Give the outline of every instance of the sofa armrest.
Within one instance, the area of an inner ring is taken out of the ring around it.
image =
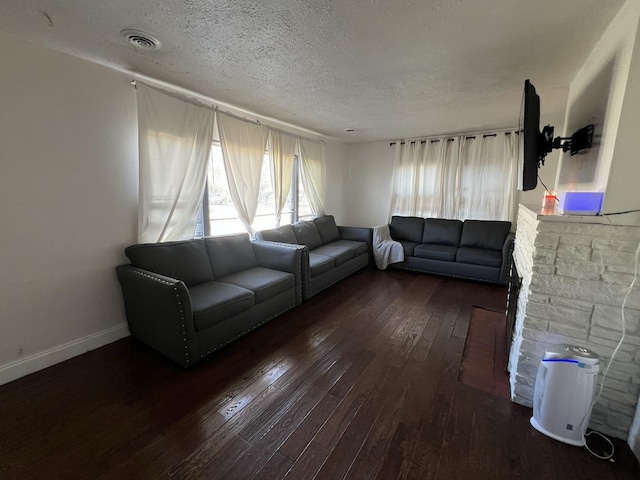
[[[346,240],[358,241],[367,242],[370,251],[372,246],[373,240],[373,229],[366,227],[360,227],[338,226],[339,231],[341,239]]]
[[[277,270],[293,274],[295,278],[296,292],[296,305],[300,305],[302,301],[302,287],[305,280],[306,269],[304,267],[304,261],[308,262],[307,246],[301,245],[255,240],[252,244],[258,263],[262,267]]]
[[[509,232],[506,237],[503,245],[502,252],[502,262],[500,274],[500,279],[499,283],[506,285],[508,281],[509,271],[511,265],[514,245],[515,236],[515,232]]]
[[[187,367],[199,360],[199,355],[195,333],[190,295],[185,284],[181,281],[128,265],[120,265],[116,270],[123,294],[128,325],[132,335],[163,354],[183,367]]]
[[[359,241],[367,243],[369,258],[369,262],[371,263],[373,259],[373,228],[363,227],[337,226],[339,231],[341,239],[355,241]]]

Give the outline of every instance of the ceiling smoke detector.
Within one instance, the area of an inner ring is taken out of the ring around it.
[[[148,33],[137,30],[131,29],[125,29],[120,32],[123,37],[131,44],[138,48],[146,50],[154,50],[160,48],[160,41]]]

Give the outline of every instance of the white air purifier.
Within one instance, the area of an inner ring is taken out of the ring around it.
[[[590,408],[594,397],[597,374],[599,370],[599,358],[593,351],[573,345],[562,344],[553,346],[546,352],[540,364],[535,385],[533,404],[533,415],[530,420],[531,425],[540,432],[554,439],[572,445],[585,446],[584,435],[591,416]]]

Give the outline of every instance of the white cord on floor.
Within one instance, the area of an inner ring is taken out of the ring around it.
[[[604,435],[599,432],[595,431],[590,431],[584,435],[585,447],[591,454],[600,459],[605,460],[609,460],[613,462],[615,461],[612,458],[614,454],[615,450],[612,442]],[[591,450],[588,445],[586,437],[590,436],[592,434],[596,434],[603,438],[607,442],[608,442],[611,447],[611,453],[604,455],[600,455]]]
[[[638,262],[640,251],[640,242],[636,249],[634,259],[634,277],[627,290],[621,306],[622,331],[622,335],[617,345],[614,350],[605,370],[603,376],[598,393],[585,414],[580,424],[581,428],[586,419],[591,413],[594,406],[599,399],[603,389],[606,377],[615,357],[619,350],[624,340],[626,333],[626,326],[625,307],[629,296],[634,287],[638,277]],[[612,459],[615,449],[612,442],[602,434],[596,431],[592,431],[583,435],[585,443],[585,448],[593,455],[600,459],[613,461]],[[593,433],[598,434],[608,442],[611,446],[611,453],[603,456],[597,454],[591,450],[587,444],[587,437]]]

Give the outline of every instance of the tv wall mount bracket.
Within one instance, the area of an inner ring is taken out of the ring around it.
[[[562,149],[563,153],[569,151],[571,156],[585,151],[591,148],[593,142],[594,128],[594,124],[590,124],[578,130],[570,137],[553,137],[554,131],[554,127],[550,125],[545,126],[540,134],[540,142],[544,147],[544,154],[550,153],[554,149]],[[544,165],[544,156],[541,160]]]

